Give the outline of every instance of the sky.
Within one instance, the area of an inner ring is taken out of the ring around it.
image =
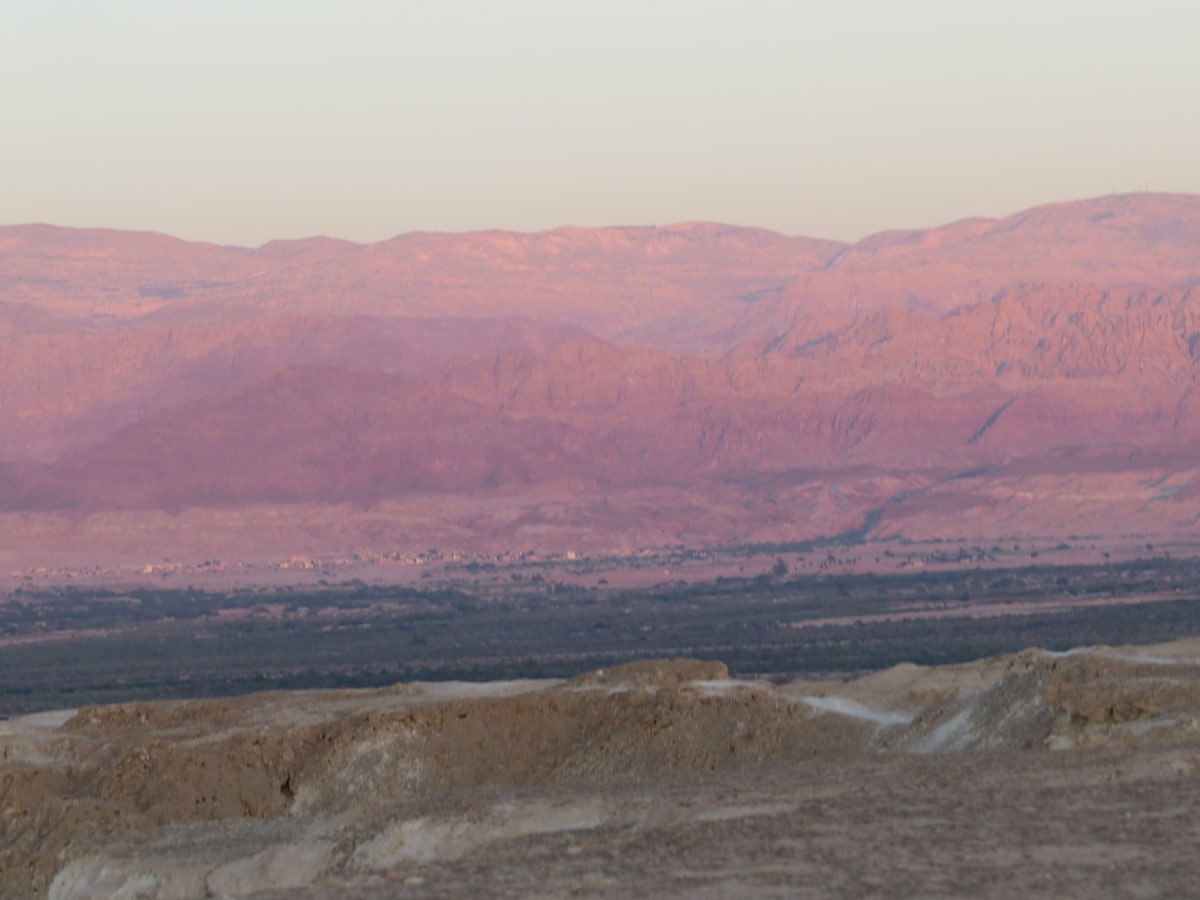
[[[1178,0],[602,0],[0,0],[0,225],[30,222],[159,231],[194,240],[243,245],[322,234],[366,242],[414,230],[545,229],[561,226],[643,225],[702,220],[768,228],[788,234],[854,240],[884,229],[927,227],[974,215],[999,216],[1042,203],[1141,190],[1200,193],[1200,3]]]

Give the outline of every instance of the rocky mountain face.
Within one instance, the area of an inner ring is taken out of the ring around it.
[[[563,681],[413,684],[358,691],[277,692],[225,699],[131,703],[28,716],[0,723],[0,888],[6,897],[240,897],[553,896],[654,897],[927,894],[957,896],[1187,894],[1195,885],[1198,648],[1195,640],[1144,648],[1097,648],[1058,654],[1036,650],[950,667],[900,666],[854,681],[785,684],[731,680],[721,663],[686,660],[637,662]]]
[[[684,544],[805,539],[864,527],[878,537],[982,537],[1024,533],[1195,535],[1200,509],[1196,450],[1200,427],[1200,197],[1124,195],[1034,209],[1003,220],[970,220],[927,231],[879,234],[851,246],[714,225],[455,235],[414,234],[367,246],[325,239],[272,243],[253,250],[191,244],[156,235],[19,226],[0,230],[0,532],[17,535],[34,515],[49,531],[85,528],[93,516],[210,512],[214,529],[245,535],[247,552],[285,552],[260,525],[321,505],[342,523],[329,531],[329,551],[362,549],[371,536],[355,525],[357,512],[385,502],[394,518],[419,499],[423,521],[439,516],[465,549],[501,547],[524,538],[478,509],[501,498],[549,497],[589,523],[561,538],[542,530],[539,545],[615,547],[633,518]],[[685,522],[664,519],[654,499],[668,489],[696,496]],[[105,552],[105,539],[96,531],[79,546]]]

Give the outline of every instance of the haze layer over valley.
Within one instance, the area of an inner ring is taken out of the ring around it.
[[[967,220],[927,231],[882,233],[853,245],[701,223],[655,228],[562,229],[543,233],[408,234],[371,246],[318,238],[245,249],[192,244],[155,234],[19,226],[0,228],[0,562],[9,566],[420,550],[629,552],[644,547],[780,543],[825,537],[996,540],[1005,536],[1195,538],[1200,507],[1195,449],[1200,433],[1200,197],[1140,193],[1038,208],[1001,220]]]

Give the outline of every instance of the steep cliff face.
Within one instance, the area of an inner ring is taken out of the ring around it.
[[[544,489],[577,503],[615,490],[656,492],[666,487],[743,492],[748,518],[726,534],[759,532],[753,511],[783,484],[826,484],[861,500],[811,508],[793,523],[797,534],[834,533],[880,507],[874,479],[909,485],[882,513],[896,533],[961,533],[964,521],[985,534],[1012,523],[1019,494],[1072,532],[1118,516],[1156,520],[1146,501],[1169,503],[1168,530],[1194,528],[1200,507],[1185,485],[1200,437],[1200,198],[1135,194],[1035,209],[1001,221],[971,220],[928,231],[884,234],[847,246],[714,225],[558,231],[541,234],[409,235],[366,247],[324,239],[270,244],[256,250],[193,245],[159,236],[32,227],[0,229],[0,510],[239,508],[255,504],[402,502],[418,493],[459,497],[460,533],[471,542],[470,496]],[[1088,496],[1108,496],[1107,504],[1071,507],[1059,478],[1089,479]],[[1165,479],[1180,488],[1163,497],[1146,486]]]

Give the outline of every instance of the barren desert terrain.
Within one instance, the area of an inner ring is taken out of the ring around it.
[[[29,716],[0,723],[3,817],[0,821],[0,882],[6,897],[411,897],[1026,896],[1181,896],[1190,893],[1200,872],[1194,851],[1200,827],[1192,799],[1198,787],[1200,643],[1190,640],[1149,647],[1093,648],[1063,654],[1033,650],[952,667],[898,666],[855,681],[779,684],[731,679],[720,663],[679,660],[635,663],[566,680],[398,685],[374,690],[258,694],[227,700],[131,703]]]
[[[1200,824],[1191,802],[1200,780],[1200,510],[1200,196],[1145,193],[1104,197],[842,243],[715,224],[407,235],[369,245],[319,238],[242,248],[190,243],[162,235],[33,225],[0,227],[0,895],[7,897],[268,897],[1179,896],[1195,891]]]
[[[189,243],[154,234],[23,226],[0,228],[0,560],[12,572],[58,567],[417,551],[601,553],[805,541],[851,533],[869,539],[993,541],[1010,536],[1152,541],[1196,538],[1200,507],[1196,476],[1200,198],[1136,193],[1036,208],[999,220],[972,219],[924,231],[883,233],[850,245],[702,223],[656,228],[566,229],[539,233],[408,234],[370,246],[318,238],[241,249]]]

